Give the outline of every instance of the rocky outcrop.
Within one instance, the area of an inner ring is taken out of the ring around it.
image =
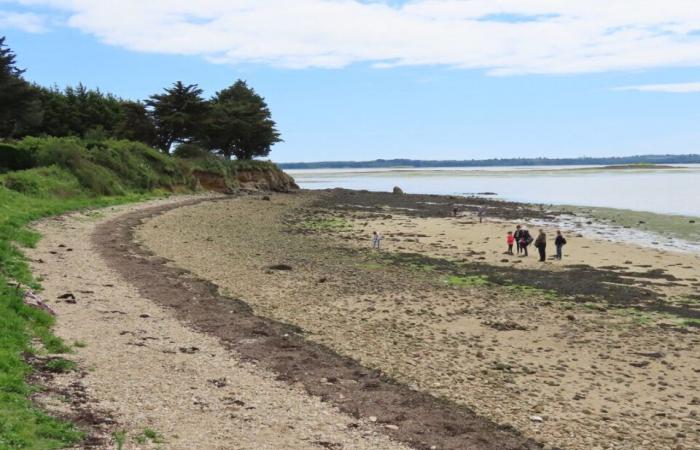
[[[236,175],[236,179],[241,189],[248,189],[279,192],[291,192],[300,189],[292,177],[276,167],[272,168],[247,170],[240,170]]]
[[[299,189],[293,178],[275,166],[241,170],[237,170],[234,175],[229,177],[216,173],[197,170],[192,173],[196,179],[200,189],[225,193],[229,193],[238,190],[264,191],[285,192],[292,192]]]

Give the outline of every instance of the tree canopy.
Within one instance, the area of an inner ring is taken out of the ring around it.
[[[0,36],[0,139],[16,139],[25,136],[99,136],[140,141],[168,153],[179,144],[194,144],[227,158],[249,159],[268,156],[273,145],[282,141],[266,101],[243,81],[239,80],[207,100],[198,85],[178,81],[143,102],[123,99],[80,84],[63,88],[37,86],[23,79],[23,71],[16,66],[15,55],[5,44],[5,38]]]

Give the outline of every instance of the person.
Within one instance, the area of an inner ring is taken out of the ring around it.
[[[508,231],[507,234],[507,239],[506,237],[508,247],[507,254],[512,255],[513,255],[513,244],[515,240],[514,236],[512,231]]]
[[[455,217],[457,217],[459,212],[459,210],[457,206],[454,206],[452,210],[454,218]]]
[[[561,260],[562,258],[562,248],[567,242],[565,238],[563,236],[560,230],[557,230],[556,235],[555,241],[556,253],[556,259]]]
[[[374,230],[372,237],[372,248],[375,249],[380,249],[381,245],[381,241],[383,240],[383,236],[375,231]]]
[[[479,223],[482,223],[485,215],[485,207],[481,206],[482,207],[479,207],[477,211],[477,215],[479,219]]]
[[[537,249],[538,249],[540,258],[539,261],[543,263],[546,259],[546,235],[542,229],[540,229],[539,234],[534,244]]]
[[[528,247],[530,243],[532,243],[533,238],[531,236],[528,229],[524,226],[521,232],[521,234],[520,243],[523,254],[521,256],[527,257],[528,255]]]
[[[520,225],[516,225],[516,230],[513,234],[516,246],[517,254],[520,254],[522,251],[521,242],[522,234],[522,230]]]

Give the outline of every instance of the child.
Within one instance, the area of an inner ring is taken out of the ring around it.
[[[375,249],[380,249],[381,243],[382,239],[383,241],[383,236],[375,231],[374,230],[372,237],[372,248]]]
[[[561,260],[562,258],[562,247],[567,243],[566,239],[562,236],[561,230],[557,230],[556,235],[555,241],[556,253],[556,259]]]
[[[508,231],[507,236],[507,241],[508,249],[507,254],[512,255],[513,255],[513,246],[515,239],[512,231]]]

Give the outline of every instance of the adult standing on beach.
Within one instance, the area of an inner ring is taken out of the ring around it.
[[[527,228],[523,227],[521,231],[519,240],[521,251],[524,253],[520,256],[528,257],[528,245],[532,242],[532,238]]]
[[[535,247],[538,249],[540,258],[539,261],[543,263],[546,259],[546,235],[542,229],[540,229],[538,236],[534,243]]]
[[[517,254],[520,254],[522,251],[521,242],[522,234],[522,230],[520,225],[516,225],[516,229],[513,235],[516,245]]]
[[[477,211],[477,215],[479,219],[479,223],[482,223],[485,215],[485,208],[484,206],[480,206]]]
[[[555,239],[556,255],[556,259],[561,260],[562,258],[562,248],[567,242],[565,238],[563,236],[560,230],[557,230],[556,234],[557,234]]]

